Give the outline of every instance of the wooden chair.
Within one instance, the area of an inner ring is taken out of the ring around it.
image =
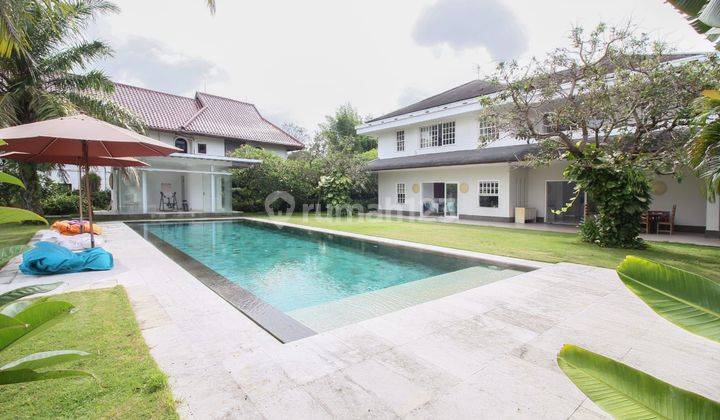
[[[659,220],[657,224],[657,233],[667,233],[671,235],[674,231],[674,225],[676,210],[677,205],[673,205],[672,209],[667,219]]]
[[[650,224],[648,212],[643,212],[641,216],[641,218],[640,225],[644,228],[645,232],[646,233],[650,233]]]

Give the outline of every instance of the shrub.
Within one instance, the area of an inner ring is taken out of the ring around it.
[[[78,213],[78,197],[76,194],[58,193],[53,193],[46,196],[42,197],[41,202],[44,214],[53,215],[69,215]]]
[[[86,182],[86,177],[89,177],[89,187],[91,192],[96,192],[100,191],[101,185],[101,180],[100,176],[93,172],[89,172],[88,174],[84,175],[81,180],[83,184],[83,188],[85,188]]]
[[[580,159],[568,154],[564,156],[570,163],[564,173],[565,177],[576,183],[576,192],[585,191],[596,205],[597,213],[594,219],[596,237],[593,242],[604,247],[633,248],[642,248],[646,245],[639,236],[641,229],[640,222],[641,216],[649,207],[651,199],[650,178],[645,169],[622,153],[608,154],[590,145],[586,148],[584,157]],[[584,231],[589,233],[593,229],[589,225]]]
[[[579,233],[582,241],[590,243],[597,243],[599,236],[599,229],[595,215],[590,216],[581,223]]]

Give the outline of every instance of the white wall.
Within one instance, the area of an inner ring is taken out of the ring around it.
[[[415,170],[385,171],[378,174],[379,199],[378,206],[380,210],[406,212],[422,212],[422,183],[445,182],[467,183],[469,188],[467,193],[458,192],[458,213],[464,215],[507,218],[512,216],[515,208],[509,200],[510,176],[509,164],[493,164],[491,165],[470,165],[459,167],[430,168]],[[500,198],[499,196],[499,208],[480,208],[478,201],[478,182],[482,181],[499,181]],[[396,195],[396,189],[397,183],[405,183],[406,199],[405,204],[397,204]],[[418,185],[418,193],[413,193],[413,185]]]
[[[473,112],[445,118],[402,126],[374,133],[378,139],[378,157],[382,159],[430,153],[437,153],[461,150],[473,150],[479,148],[479,113]],[[446,122],[455,121],[455,143],[443,146],[420,148],[420,127]],[[502,133],[499,139],[487,147],[494,147],[515,145],[526,143]],[[405,131],[405,151],[397,151],[396,142],[396,131]]]
[[[693,226],[706,226],[706,211],[707,203],[702,191],[702,186],[698,178],[690,174],[685,174],[681,183],[677,182],[673,176],[658,176],[657,179],[663,181],[667,186],[667,192],[659,196],[654,196],[650,208],[654,210],[671,210],[673,204],[677,204],[676,225]],[[545,217],[546,181],[553,180],[563,180],[564,178],[562,174],[567,165],[565,162],[558,162],[549,166],[529,169],[527,206],[536,208],[538,217]]]
[[[713,202],[708,201],[706,207],[706,218],[707,222],[706,229],[716,233],[720,231],[720,197],[716,197],[715,201]]]

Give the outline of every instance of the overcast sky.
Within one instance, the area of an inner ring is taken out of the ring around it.
[[[349,101],[363,115],[379,115],[476,78],[478,65],[488,75],[498,60],[525,59],[565,44],[567,33],[573,24],[591,27],[600,22],[619,24],[630,19],[644,30],[684,51],[708,51],[712,46],[695,32],[673,8],[661,0],[373,0],[353,1],[345,0],[271,1],[217,0],[217,14],[211,17],[204,0],[116,0],[122,13],[101,18],[91,29],[89,34],[107,40],[115,50],[115,57],[101,66],[118,81],[183,95],[193,95],[197,90],[255,103],[265,116],[277,123],[294,122],[312,130],[339,105]]]

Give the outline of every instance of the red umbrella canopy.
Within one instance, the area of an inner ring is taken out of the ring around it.
[[[41,163],[53,163],[79,165],[84,164],[80,158],[68,156],[59,156],[33,155],[29,153],[19,152],[10,152],[6,153],[0,153],[0,158],[5,159],[10,159],[24,162]],[[149,166],[148,164],[134,158],[128,157],[116,157],[94,156],[89,158],[88,164],[91,166],[129,167]]]
[[[65,157],[83,157],[83,144],[87,144],[87,156],[108,157],[112,158],[134,156],[163,156],[182,151],[179,149],[148,137],[85,115],[76,115],[0,129],[0,138],[8,144],[0,147],[0,151],[29,153],[34,160],[40,156]]]

